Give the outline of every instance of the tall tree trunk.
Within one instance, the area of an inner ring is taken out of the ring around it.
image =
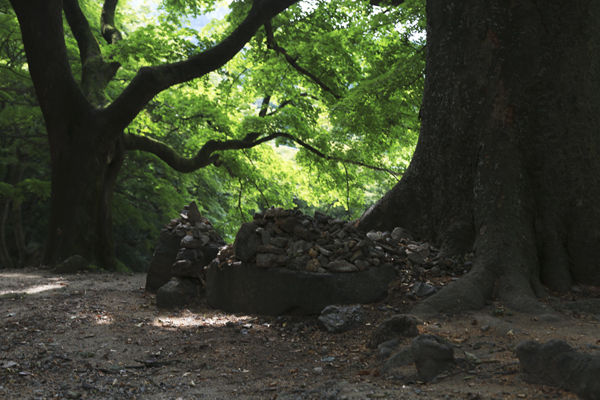
[[[568,290],[574,282],[600,285],[600,157],[600,27],[600,3],[589,0],[536,2],[527,0],[517,2],[472,0],[460,2],[429,0],[427,4],[428,32],[426,81],[422,112],[422,127],[418,145],[410,167],[402,181],[361,218],[360,226],[365,229],[403,226],[440,244],[445,253],[459,253],[474,249],[476,254],[473,270],[466,276],[420,305],[419,311],[456,311],[479,308],[494,295],[515,309],[538,311],[542,308],[533,296],[544,294],[543,284],[554,290]]]
[[[49,224],[49,232],[44,255],[44,263],[53,264],[73,254],[79,254],[107,269],[114,269],[116,265],[114,257],[114,243],[112,237],[112,224],[111,203],[115,181],[122,162],[124,152],[120,142],[103,142],[104,132],[93,119],[84,121],[81,125],[75,124],[74,131],[67,135],[60,135],[60,144],[53,145],[51,163],[52,177],[51,212]]]

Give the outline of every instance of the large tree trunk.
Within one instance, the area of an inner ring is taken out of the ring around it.
[[[568,290],[574,282],[600,285],[600,142],[600,3],[588,0],[538,2],[526,0],[517,2],[472,0],[459,2],[429,0],[427,4],[428,21],[426,82],[422,111],[421,136],[412,162],[403,180],[360,219],[360,226],[365,229],[403,226],[440,244],[445,253],[462,253],[474,248],[476,256],[473,270],[463,278],[420,305],[419,311],[456,311],[479,308],[493,295],[518,310],[539,311],[540,307],[533,296],[545,294],[541,283],[554,290]]]
[[[68,61],[64,40],[62,15],[63,9],[61,1],[36,1],[11,1],[19,20],[30,72],[45,121],[50,146],[52,178],[51,201],[51,212],[49,224],[49,233],[43,261],[48,264],[54,264],[76,253],[103,267],[111,269],[115,267],[114,246],[112,241],[110,204],[115,181],[123,156],[121,128],[115,128],[86,98],[73,78]]]
[[[119,142],[102,143],[103,132],[98,128],[98,124],[88,120],[83,126],[77,127],[69,135],[57,135],[56,141],[60,143],[52,147],[52,177],[51,212],[49,224],[49,232],[44,255],[44,263],[52,265],[74,254],[78,254],[108,270],[116,267],[114,255],[114,243],[112,237],[112,224],[111,203],[115,181],[123,159],[123,150]],[[85,136],[81,129],[85,129]]]

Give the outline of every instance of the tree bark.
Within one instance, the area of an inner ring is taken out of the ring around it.
[[[43,263],[51,265],[75,254],[81,255],[90,261],[108,269],[116,268],[114,256],[114,243],[112,237],[112,218],[111,209],[112,195],[117,175],[123,159],[124,151],[119,141],[103,141],[104,131],[98,127],[99,123],[86,118],[79,124],[73,124],[73,130],[60,138],[60,150],[55,149],[51,162],[52,177],[51,212],[49,223],[49,234],[47,239]]]
[[[600,105],[600,26],[600,4],[589,0],[536,2],[475,1],[453,2],[429,0],[427,4],[427,63],[421,134],[411,165],[402,180],[359,220],[359,226],[365,229],[386,229],[402,226],[439,244],[445,254],[475,251],[474,267],[469,274],[419,305],[417,312],[450,312],[479,308],[494,296],[513,308],[528,311],[543,310],[534,297],[546,293],[542,284],[554,290],[567,291],[573,283],[600,284],[600,208],[597,200],[600,194],[600,118],[597,110]]]

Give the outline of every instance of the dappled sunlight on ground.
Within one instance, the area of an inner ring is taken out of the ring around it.
[[[92,316],[96,324],[101,325],[109,325],[113,323],[114,322],[114,318],[111,314],[103,313],[101,314],[97,314]]]
[[[69,285],[67,281],[59,277],[47,277],[37,274],[8,272],[4,273],[0,273],[0,280],[9,283],[7,288],[3,290],[0,290],[0,296],[14,294],[34,294],[62,288]],[[29,284],[28,281],[35,281]],[[11,282],[15,282],[11,286]]]
[[[151,325],[158,327],[171,327],[175,328],[184,327],[216,327],[225,326],[228,324],[237,324],[252,320],[253,318],[249,316],[229,315],[217,313],[215,314],[197,314],[185,311],[183,315],[175,316],[160,316],[155,318]]]
[[[16,294],[20,293],[27,294],[32,294],[60,288],[66,285],[65,283],[55,283],[51,284],[47,284],[31,286],[31,287],[25,289],[11,290],[0,291],[0,295],[11,294]]]
[[[5,273],[0,273],[0,279],[37,279],[44,278],[42,275],[26,273],[4,272]]]

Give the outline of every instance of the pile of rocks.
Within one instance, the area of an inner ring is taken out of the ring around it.
[[[366,234],[356,229],[352,223],[333,218],[318,212],[312,217],[303,214],[297,210],[286,210],[279,208],[272,208],[262,213],[256,213],[253,222],[243,224],[232,247],[223,249],[218,258],[219,265],[241,262],[253,264],[260,268],[272,268],[283,267],[291,270],[321,273],[346,273],[362,271],[375,267],[404,265],[407,259],[417,264],[427,264],[437,255],[437,251],[426,243],[412,242],[410,234],[399,227],[390,232],[370,232]]]
[[[413,242],[410,234],[399,227],[390,232],[373,231],[366,233],[358,230],[353,223],[333,218],[318,212],[312,218],[297,210],[271,209],[255,214],[253,221],[243,224],[236,237],[234,244],[223,248],[207,268],[207,300],[210,305],[227,311],[277,315],[288,313],[305,314],[319,313],[326,306],[333,304],[351,304],[368,303],[380,300],[386,296],[389,284],[400,276],[402,283],[425,279],[426,271],[448,269],[443,264],[447,260],[439,260],[438,250],[426,243]],[[412,296],[422,297],[435,293],[436,287],[424,282]]]
[[[192,202],[180,214],[179,218],[172,220],[163,228],[148,271],[146,283],[146,290],[157,293],[157,303],[161,306],[170,307],[172,301],[183,303],[190,300],[183,297],[181,293],[170,295],[175,290],[185,288],[184,293],[198,294],[204,289],[204,267],[217,256],[219,249],[226,244],[213,227],[209,220],[201,216],[196,204]],[[162,304],[166,300],[170,304]]]

